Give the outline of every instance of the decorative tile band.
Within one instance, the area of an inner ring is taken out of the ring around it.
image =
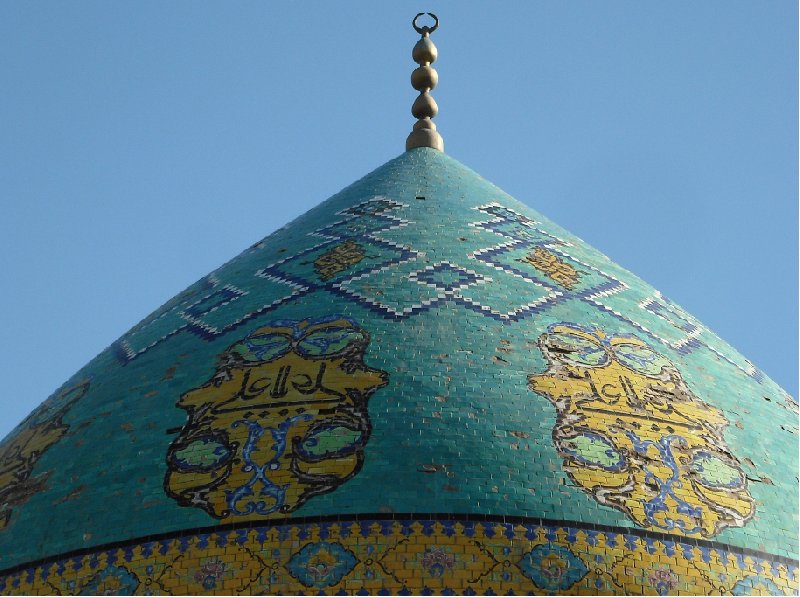
[[[678,540],[668,535],[595,525],[497,517],[439,516],[426,515],[385,517],[322,520],[269,525],[237,525],[129,542],[68,555],[13,570],[0,577],[1,594],[149,594],[376,594],[380,595],[567,594],[734,594],[798,594],[798,562],[789,559],[706,541]]]

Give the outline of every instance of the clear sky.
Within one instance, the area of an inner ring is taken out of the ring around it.
[[[633,271],[704,322],[797,398],[798,390],[797,3],[793,1],[549,2],[326,2],[87,2],[0,2],[0,263],[2,279],[0,298],[1,437],[72,374],[152,310],[259,239],[403,151],[411,123],[410,51],[417,38],[410,19],[420,10],[438,12],[442,23],[434,38],[440,51],[437,119],[448,153]]]

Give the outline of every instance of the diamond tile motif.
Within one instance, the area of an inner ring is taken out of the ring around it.
[[[187,306],[180,315],[189,323],[188,330],[206,339],[211,339],[232,330],[255,317],[310,291],[309,286],[278,278],[262,271],[258,271],[251,278],[247,278],[237,286],[222,283],[210,293],[197,302]]]
[[[570,244],[536,228],[535,221],[497,203],[491,203],[476,209],[494,218],[486,222],[472,222],[471,226],[488,230],[510,240],[495,246],[478,250],[466,255],[502,273],[496,280],[446,261],[439,262],[419,270],[397,269],[390,262],[373,270],[355,273],[332,286],[334,290],[390,318],[401,319],[427,310],[444,299],[501,321],[512,322],[542,311],[568,298],[590,299],[615,293],[625,288],[623,283],[593,267],[574,258],[564,251]],[[412,254],[409,248],[399,261],[408,262],[422,254]],[[429,287],[427,293],[414,288],[413,282]]]
[[[477,209],[489,215],[495,216],[491,222],[513,221],[525,225],[533,226],[536,222],[530,218],[510,208],[504,206],[496,202],[494,202],[478,207]]]
[[[482,285],[492,281],[492,279],[454,264],[444,261],[419,269],[419,263],[410,260],[399,267],[387,267],[367,273],[335,286],[340,293],[357,301],[387,318],[394,319],[401,319],[427,310],[442,302],[455,302],[461,304],[470,304],[461,298],[461,293],[471,287]],[[475,307],[480,310],[480,304]]]
[[[493,232],[508,240],[497,245],[472,252],[468,256],[506,274],[529,281],[537,287],[538,297],[502,314],[502,309],[495,309],[491,302],[481,302],[481,311],[506,321],[515,321],[532,313],[544,311],[551,306],[572,298],[593,302],[595,298],[615,294],[627,288],[625,284],[595,267],[576,258],[566,252],[571,244],[537,228],[535,221],[495,202],[475,208],[480,212],[494,217],[488,221],[473,222],[471,226]],[[504,278],[497,278],[505,286],[509,282]]]
[[[743,372],[760,383],[764,378],[764,373],[758,369],[755,365],[732,348],[724,343],[717,343],[713,346],[704,340],[701,343],[719,357],[738,368]]]
[[[134,594],[140,583],[138,578],[125,567],[109,566],[96,574],[81,588],[80,595],[132,594]]]
[[[184,552],[172,558],[171,562],[164,569],[158,580],[159,587],[170,586],[180,586],[186,595],[217,594],[229,594],[234,586],[242,593],[250,593],[246,590],[259,578],[267,564],[256,552],[242,545],[230,545],[224,550],[218,545],[186,545]],[[99,592],[91,594],[131,594],[121,591],[116,593],[112,584],[109,592]]]
[[[464,269],[445,261],[434,264],[418,271],[412,273],[409,278],[413,281],[432,287],[444,292],[447,295],[453,295],[459,290],[475,284],[481,284],[487,281],[485,277],[473,271]]]
[[[338,215],[348,216],[346,218],[312,232],[311,235],[323,238],[332,239],[367,237],[375,238],[375,235],[383,231],[402,227],[410,223],[408,221],[386,213],[406,206],[382,196],[377,196],[371,199],[337,212]]]
[[[592,293],[622,287],[622,283],[588,264],[581,262],[555,247],[543,248],[526,241],[511,241],[489,249],[480,250],[470,255],[475,259],[483,262],[495,268],[538,283],[561,293],[573,293],[582,297],[590,296]]]
[[[681,334],[681,337],[676,341],[671,341],[653,334],[663,342],[679,350],[701,334],[702,328],[691,321],[688,315],[679,307],[661,295],[657,291],[656,293],[640,302],[639,306],[643,309],[655,315]]]
[[[247,294],[247,293],[229,284],[215,290],[189,306],[183,310],[182,315],[190,319],[199,318],[223,307]]]
[[[529,242],[535,245],[546,244],[552,244],[567,245],[569,244],[542,230],[535,228],[533,224],[515,221],[502,221],[498,222],[490,222],[485,226],[479,226],[497,234],[513,240],[517,240]]]
[[[454,578],[461,578],[467,584],[477,583],[500,564],[489,549],[477,540],[459,544],[456,536],[447,537],[428,532],[412,538],[402,538],[393,546],[387,548],[379,561],[379,565],[398,582],[404,584],[414,595],[425,594],[425,589],[440,591],[449,585]]]
[[[411,277],[420,271],[420,264],[414,259],[390,266],[382,267],[332,285],[331,290],[364,306],[388,319],[402,319],[414,314],[428,310],[431,306],[447,298],[446,291],[429,284],[421,283]]]
[[[189,331],[205,339],[211,339],[230,331],[247,321],[302,295],[317,289],[331,289],[334,284],[377,270],[415,259],[419,254],[409,248],[374,236],[379,232],[404,226],[411,223],[388,213],[406,206],[382,196],[377,196],[338,212],[344,219],[309,234],[326,240],[254,272],[252,277],[237,278],[236,285],[212,274],[191,287],[140,324],[115,344],[115,352],[124,363],[130,361],[179,333]]]
[[[601,309],[628,323],[664,345],[684,353],[690,352],[701,345],[699,338],[703,330],[701,326],[680,308],[657,292],[647,294],[638,288],[631,288],[627,292],[614,296],[602,296],[594,297],[591,302]],[[631,317],[632,312],[635,316]]]
[[[309,287],[271,276],[258,271],[251,279],[247,279],[237,287],[223,282],[214,275],[208,276],[180,295],[180,301],[173,302],[169,307],[144,321],[115,343],[115,352],[124,363],[136,358],[180,332],[189,331],[206,339],[211,339],[228,332],[249,320],[273,308],[309,291]]]
[[[328,240],[268,266],[259,273],[312,289],[322,289],[351,299],[384,315],[403,316],[414,310],[426,307],[439,296],[433,293],[419,292],[415,285],[400,291],[396,301],[389,300],[385,305],[378,297],[385,287],[389,291],[407,281],[407,270],[388,270],[415,260],[423,255],[408,247],[378,237],[376,233],[405,226],[412,223],[387,213],[407,206],[382,196],[377,196],[336,213],[347,218],[317,230],[309,234]]]
[[[526,241],[536,244],[547,244],[551,243],[562,244],[568,244],[554,236],[536,227],[536,222],[529,218],[497,203],[491,203],[477,208],[477,210],[494,217],[487,221],[472,222],[471,226],[494,233],[512,240]]]
[[[502,271],[492,278],[494,283],[483,285],[476,285],[462,290],[459,297],[459,302],[468,308],[500,321],[509,322],[517,321],[535,314],[544,310],[561,299],[562,293],[538,282]]]
[[[722,342],[715,342],[708,335],[704,327],[678,305],[657,291],[647,296],[637,295],[632,288],[627,294],[615,297],[603,296],[592,297],[591,302],[605,311],[630,324],[661,343],[684,354],[688,354],[701,347],[705,347],[720,358],[759,382],[763,380],[764,374],[748,360]],[[631,300],[635,300],[639,310],[635,319],[625,314],[631,312]]]
[[[188,327],[188,323],[180,316],[180,307],[174,307],[156,316],[151,316],[139,324],[114,344],[116,355],[124,362],[131,360],[160,344]]]
[[[371,199],[367,200],[338,212],[340,215],[361,216],[367,215],[367,216],[380,214],[407,206],[401,203],[394,201],[383,196],[376,196]]]
[[[340,221],[320,229],[312,233],[316,236],[324,238],[335,239],[354,237],[372,236],[378,233],[407,225],[407,222],[395,217],[382,215],[364,215],[345,220]]]
[[[124,362],[131,360],[164,341],[186,328],[188,324],[181,316],[181,312],[185,305],[196,301],[215,286],[212,276],[206,276],[186,289],[139,323],[113,345],[115,354]]]

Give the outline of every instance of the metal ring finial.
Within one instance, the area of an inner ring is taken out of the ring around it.
[[[412,25],[416,32],[422,35],[433,33],[437,29],[439,25],[439,21],[438,17],[434,14],[429,12],[427,13],[421,12],[416,15],[412,21]],[[426,14],[435,20],[434,26],[430,27],[426,26],[420,27],[416,24],[419,17]]]
[[[421,148],[429,148],[444,151],[444,142],[432,120],[438,112],[438,105],[430,93],[438,84],[438,73],[431,65],[437,60],[438,51],[430,36],[439,26],[439,19],[434,13],[418,13],[412,20],[412,26],[421,37],[414,46],[412,52],[412,60],[419,65],[412,73],[411,78],[412,87],[420,92],[412,106],[411,113],[417,120],[406,140],[406,150]],[[433,26],[421,26],[417,24],[419,18],[426,14],[435,21]]]

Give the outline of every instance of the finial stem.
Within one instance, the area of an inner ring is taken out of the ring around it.
[[[412,106],[412,115],[418,119],[406,141],[406,150],[422,147],[428,147],[443,151],[444,143],[432,120],[438,112],[438,106],[429,92],[438,84],[438,72],[430,65],[438,58],[438,50],[429,37],[439,26],[439,18],[432,13],[418,13],[411,22],[413,27],[422,37],[414,47],[412,53],[412,59],[420,66],[412,72],[411,79],[412,87],[420,92]],[[417,26],[417,20],[424,14],[428,15],[434,19],[434,26]]]

